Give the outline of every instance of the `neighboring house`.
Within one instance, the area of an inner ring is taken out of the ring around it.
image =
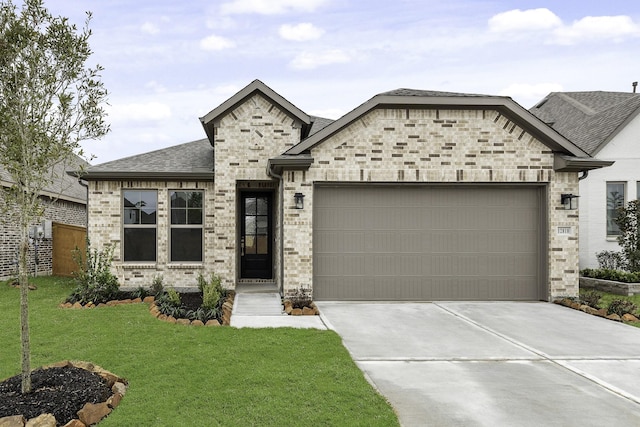
[[[621,250],[616,240],[620,232],[614,221],[617,208],[632,200],[640,198],[640,94],[615,92],[592,91],[588,92],[552,92],[529,111],[589,154],[605,161],[615,162],[612,166],[583,175],[579,185],[580,268],[598,268],[596,254],[602,251],[616,251]]]
[[[64,161],[55,166],[52,172],[55,179],[55,184],[45,189],[40,196],[45,209],[42,223],[34,224],[43,226],[42,231],[42,238],[38,243],[38,262],[37,269],[38,275],[51,275],[54,271],[54,264],[58,261],[62,261],[62,271],[64,275],[68,270],[64,268],[71,262],[71,254],[66,251],[63,246],[54,244],[54,228],[67,236],[57,239],[62,244],[67,244],[68,235],[79,231],[83,233],[86,228],[87,216],[87,188],[80,184],[77,179],[64,172],[71,167],[76,168],[82,164],[89,165],[78,156],[69,161]],[[0,280],[4,280],[17,277],[17,262],[18,246],[20,237],[18,225],[6,216],[0,223]],[[0,166],[0,184],[3,188],[0,192],[0,203],[4,206],[7,202],[4,196],[6,189],[13,185],[10,174]],[[35,257],[35,244],[31,246],[28,261],[29,271],[31,275],[36,272]],[[53,252],[59,253],[58,257],[54,259]]]
[[[401,89],[379,94],[335,121],[311,117],[257,79],[200,119],[208,138],[90,167],[84,177],[89,183],[89,234],[93,246],[115,245],[114,271],[125,287],[149,286],[154,276],[161,274],[168,285],[193,286],[198,274],[218,273],[228,289],[244,283],[269,283],[278,285],[284,295],[311,288],[315,300],[548,300],[578,293],[578,215],[563,208],[560,196],[578,192],[578,172],[605,166],[506,97]]]

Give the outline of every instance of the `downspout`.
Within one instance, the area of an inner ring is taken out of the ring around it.
[[[88,240],[89,232],[89,187],[88,183],[80,178],[78,178],[78,183],[82,186],[86,188],[86,213],[85,220],[86,236]]]
[[[583,173],[583,175],[578,177],[579,181],[584,179],[587,178],[589,171],[587,170],[584,170],[579,172]]]
[[[278,175],[272,170],[271,165],[267,164],[267,174],[269,177],[276,178],[279,182],[279,202],[278,206],[279,228],[279,248],[278,252],[279,262],[279,282],[278,286],[281,297],[283,294],[284,268],[284,235],[283,231],[284,219],[284,186],[282,174]]]

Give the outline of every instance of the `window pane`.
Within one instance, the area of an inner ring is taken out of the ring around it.
[[[172,191],[170,194],[171,203],[171,207],[174,208],[187,207],[186,194],[185,192]]]
[[[124,261],[156,261],[156,228],[124,228]]]
[[[190,192],[189,194],[188,203],[188,207],[193,208],[202,208],[203,192],[201,191],[197,191],[195,192]]]
[[[624,183],[607,183],[607,235],[619,235],[620,231],[615,221],[617,214],[617,209],[624,206],[625,200],[625,187]]]
[[[636,199],[640,200],[640,182],[637,182],[637,192]]]
[[[156,224],[156,211],[155,207],[153,208],[145,208],[141,209],[140,223],[143,224]]]
[[[134,207],[139,206],[140,198],[140,196],[139,191],[124,191],[124,206],[127,207]]]
[[[188,212],[188,223],[191,224],[202,224],[202,210],[200,209],[189,209]]]
[[[255,237],[252,235],[248,235],[250,236],[245,236],[245,246],[244,248],[245,254],[256,254],[256,244]]]
[[[257,232],[256,234],[260,235],[264,235],[268,234],[268,218],[265,216],[259,216],[261,217],[256,217],[257,219]]]
[[[245,201],[245,214],[250,215],[255,215],[256,213],[256,198],[246,198]]]
[[[157,206],[157,192],[155,191],[140,191],[140,202],[141,207],[153,208],[154,211]]]
[[[257,214],[260,215],[267,215],[268,213],[268,201],[267,197],[259,197],[261,198],[257,198]]]
[[[171,261],[202,261],[202,228],[173,228],[171,231]]]
[[[258,236],[257,239],[257,254],[268,254],[268,236]]]
[[[186,209],[171,209],[171,224],[186,224]]]
[[[127,224],[139,224],[140,218],[140,213],[139,209],[133,208],[125,208],[124,211],[124,223]]]
[[[255,235],[256,233],[256,217],[252,216],[246,216],[245,219],[245,235]]]

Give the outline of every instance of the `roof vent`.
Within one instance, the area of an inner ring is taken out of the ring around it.
[[[636,93],[636,89],[638,84],[637,80],[636,82],[632,82],[633,92],[634,93]]]

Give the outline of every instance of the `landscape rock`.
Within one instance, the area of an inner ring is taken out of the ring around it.
[[[218,320],[216,319],[211,319],[206,322],[205,326],[221,326]]]
[[[95,404],[91,403],[85,404],[82,409],[78,410],[78,418],[86,425],[91,425],[97,423],[105,417],[111,412],[111,408],[104,402]]]
[[[79,302],[75,302],[72,306],[72,308],[83,308],[82,304]]]
[[[176,322],[177,324],[186,325],[190,325],[191,323],[192,322],[188,319],[180,318],[181,319],[177,319]]]
[[[293,308],[290,314],[296,316],[302,315],[302,309],[296,308],[294,310]]]
[[[620,316],[614,313],[607,315],[606,318],[612,320],[616,321],[620,321],[621,320]]]
[[[37,417],[31,419],[26,422],[25,427],[56,427],[57,423],[56,418],[51,414],[42,414]]]
[[[126,392],[127,387],[125,383],[120,381],[114,384],[111,388],[112,392],[115,394],[119,394],[123,396]]]
[[[0,418],[0,427],[24,427],[25,423],[25,418],[21,415],[14,415],[16,416],[11,416]]]
[[[122,395],[118,393],[114,393],[111,397],[110,396],[106,403],[110,408],[114,409],[118,406],[122,399]]]
[[[131,299],[131,303],[142,303],[142,299],[139,297],[136,298],[132,300]]]
[[[148,296],[143,299],[144,304],[145,303],[149,303],[150,304],[155,302],[155,297],[153,296]]]
[[[191,322],[191,324],[195,326],[204,326],[204,323],[200,320],[197,319]]]
[[[175,323],[178,321],[172,316],[168,316],[166,319],[167,322],[171,323]]]
[[[302,313],[304,315],[315,315],[315,310],[309,307],[305,306],[304,308],[303,306]]]
[[[84,423],[77,419],[73,419],[63,426],[64,427],[87,427]]]
[[[637,317],[629,313],[625,313],[622,317],[622,320],[629,322],[638,322],[639,320]]]

